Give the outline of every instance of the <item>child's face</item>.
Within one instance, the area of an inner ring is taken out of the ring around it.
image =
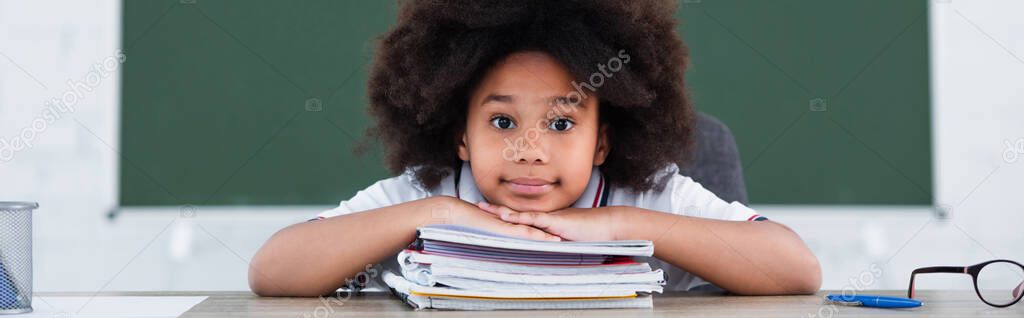
[[[514,210],[549,212],[567,207],[580,198],[588,183],[593,167],[603,163],[608,152],[606,128],[599,123],[597,97],[590,91],[583,92],[589,97],[583,99],[572,83],[574,78],[560,62],[548,54],[534,51],[513,53],[488,70],[470,96],[466,127],[459,148],[459,158],[470,162],[474,179],[483,196],[492,204],[504,205]]]

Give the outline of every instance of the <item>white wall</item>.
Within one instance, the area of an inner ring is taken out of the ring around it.
[[[1024,138],[1024,74],[1024,46],[1024,25],[1013,13],[1024,12],[1024,2],[1014,0],[986,1],[938,1],[934,1],[932,17],[935,186],[936,200],[952,209],[952,218],[938,221],[927,208],[872,207],[815,207],[755,206],[771,217],[788,224],[801,233],[822,261],[826,288],[904,289],[909,271],[918,265],[967,264],[998,257],[1024,260],[1023,212],[1024,153],[1015,163],[1003,161],[1004,142]],[[132,212],[111,221],[104,216],[115,204],[117,195],[119,80],[116,73],[80,96],[73,112],[67,112],[33,137],[34,147],[16,152],[12,161],[0,161],[0,200],[30,200],[42,203],[35,219],[35,285],[37,290],[107,291],[116,290],[246,290],[246,262],[258,247],[275,229],[311,216],[318,207],[276,208],[252,214],[241,210],[213,211],[200,207],[193,218],[183,218],[177,209]],[[10,140],[42,114],[48,100],[65,95],[68,80],[83,81],[95,64],[114,54],[120,45],[120,0],[75,1],[71,0],[27,1],[0,1],[0,126],[0,138]],[[950,277],[922,280],[924,288],[970,288],[969,281]]]

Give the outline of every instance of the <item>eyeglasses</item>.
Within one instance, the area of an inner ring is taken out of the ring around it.
[[[965,267],[957,266],[947,266],[927,267],[915,269],[911,274],[908,298],[913,298],[915,289],[915,278],[916,274],[933,273],[958,273],[972,276],[976,293],[982,301],[991,306],[998,307],[1008,307],[1020,301],[1024,292],[1024,265],[1010,260],[993,260]]]

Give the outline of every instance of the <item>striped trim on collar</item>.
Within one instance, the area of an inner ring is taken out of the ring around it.
[[[607,204],[609,193],[609,188],[610,188],[609,184],[605,182],[603,174],[601,174],[600,179],[598,185],[599,189],[601,189],[599,195],[595,197],[593,202],[592,207],[603,207],[607,206]]]

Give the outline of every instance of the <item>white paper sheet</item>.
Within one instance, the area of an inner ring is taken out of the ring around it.
[[[18,318],[27,317],[37,317],[56,318],[64,317],[84,318],[101,317],[108,318],[131,317],[178,317],[207,298],[206,296],[99,296],[92,298],[85,296],[45,296],[43,297],[33,297],[32,305],[34,309],[33,313],[9,316]]]

